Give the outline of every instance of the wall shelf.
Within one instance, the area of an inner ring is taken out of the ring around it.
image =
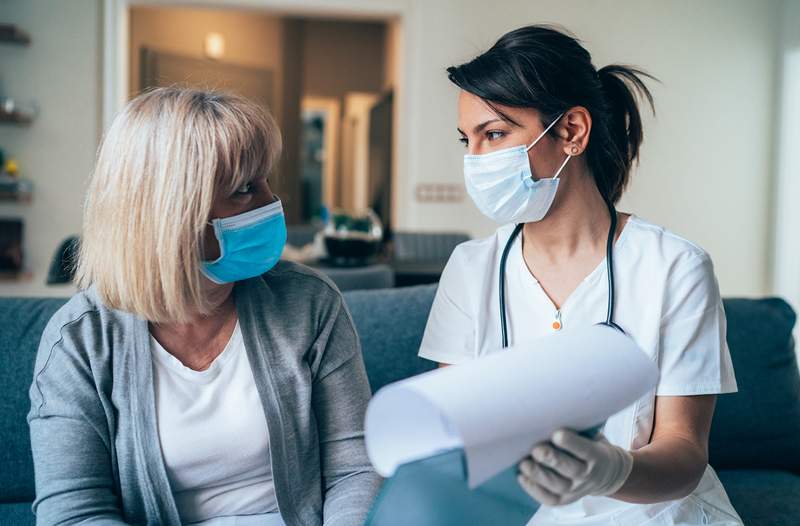
[[[27,282],[32,281],[33,276],[32,272],[26,271],[8,271],[0,270],[0,283],[16,283]]]
[[[12,179],[6,176],[0,177],[0,202],[7,202],[27,203],[32,200],[33,184],[26,179]]]
[[[31,115],[27,114],[17,111],[8,112],[0,108],[0,123],[7,124],[28,125],[33,121],[33,117]]]
[[[32,200],[32,193],[18,193],[0,192],[0,203],[30,203]]]
[[[0,43],[3,43],[19,45],[29,45],[31,41],[30,36],[16,26],[11,24],[0,24]]]

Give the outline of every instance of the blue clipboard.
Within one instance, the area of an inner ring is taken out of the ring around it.
[[[463,448],[457,448],[399,466],[392,477],[386,480],[368,515],[365,526],[462,526],[466,524],[473,526],[525,526],[540,505],[527,494],[517,482],[517,465],[513,465],[471,491],[467,484],[467,465]],[[602,429],[603,423],[580,433],[588,437],[593,437]]]
[[[466,461],[463,450],[458,448],[399,466],[393,476],[387,479],[373,505],[364,526],[462,526],[466,524],[477,526],[494,526],[500,524],[507,526],[524,526],[539,507],[538,503],[529,497],[516,481],[516,465],[507,469],[473,490],[469,489],[466,482]]]

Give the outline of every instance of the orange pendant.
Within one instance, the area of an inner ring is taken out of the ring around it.
[[[552,326],[553,330],[558,331],[562,329],[561,314],[560,310],[558,310],[555,315],[555,319],[552,323]]]

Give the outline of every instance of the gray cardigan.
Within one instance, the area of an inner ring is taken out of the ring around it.
[[[148,322],[134,315],[104,307],[91,289],[77,294],[52,317],[42,336],[30,391],[31,407],[29,416],[37,495],[33,507],[38,524],[137,524],[180,525],[180,520],[168,481],[157,434]],[[339,292],[327,279],[300,265],[282,262],[264,276],[236,283],[233,292],[247,352],[267,420],[270,444],[270,459],[279,511],[288,526],[313,525],[340,526],[362,524],[381,483],[367,460],[363,438],[363,419],[370,392],[356,332]]]

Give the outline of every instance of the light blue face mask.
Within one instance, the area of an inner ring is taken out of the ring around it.
[[[203,261],[201,269],[205,276],[217,284],[231,283],[261,275],[275,266],[279,260],[286,242],[287,234],[281,200],[231,217],[215,219],[211,221],[220,249],[220,257],[213,261]]]
[[[534,222],[542,219],[547,213],[555,197],[559,181],[558,176],[571,158],[569,154],[552,178],[534,180],[531,171],[528,152],[561,118],[561,113],[529,146],[521,145],[485,154],[464,156],[464,171],[466,190],[480,211],[488,217],[501,224]]]

